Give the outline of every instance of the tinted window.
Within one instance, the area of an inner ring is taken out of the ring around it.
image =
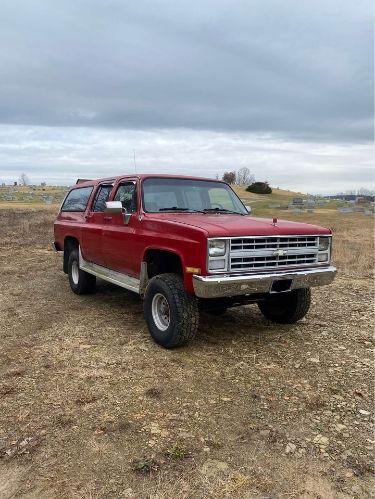
[[[92,210],[94,212],[103,212],[105,208],[105,204],[108,199],[111,192],[113,186],[111,185],[104,185],[99,188],[99,189],[96,195]]]
[[[62,207],[62,211],[81,212],[85,211],[91,194],[94,187],[84,187],[82,188],[78,188],[71,191],[66,198]]]
[[[132,182],[127,182],[120,185],[116,193],[114,200],[117,201],[121,201],[123,206],[127,212],[131,213],[137,211],[137,196],[136,185]]]

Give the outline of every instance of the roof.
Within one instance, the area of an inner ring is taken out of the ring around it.
[[[140,180],[143,180],[147,178],[174,178],[179,179],[177,178],[193,180],[216,181],[221,182],[223,181],[211,178],[191,176],[176,175],[162,174],[128,174],[112,177],[108,177],[96,179],[94,180],[80,181],[79,186],[80,187],[90,186],[95,185],[99,183],[106,182],[116,182],[123,179],[128,179],[126,178],[132,179],[136,178]]]

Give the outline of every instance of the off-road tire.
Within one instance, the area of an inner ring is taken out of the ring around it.
[[[166,348],[172,348],[185,345],[195,337],[198,328],[199,320],[199,314],[197,301],[196,297],[188,294],[185,290],[182,278],[178,274],[166,273],[153,277],[149,282],[146,289],[144,299],[144,314],[150,334],[156,343]],[[169,306],[169,327],[164,331],[159,329],[154,320],[152,312],[152,306],[153,298],[158,294],[162,294],[167,301]]]
[[[96,277],[92,275],[87,273],[79,268],[79,254],[78,249],[75,249],[70,252],[68,262],[68,274],[70,286],[73,292],[78,295],[94,293],[96,284]],[[74,280],[72,268],[76,265],[78,265],[78,282]]]
[[[303,288],[301,289],[297,289],[290,292],[277,295],[271,295],[264,301],[258,302],[258,306],[263,315],[270,321],[281,324],[291,324],[295,323],[304,317],[307,313],[310,307],[311,299],[311,293],[309,288]]]

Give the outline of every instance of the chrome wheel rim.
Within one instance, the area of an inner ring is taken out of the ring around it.
[[[72,280],[75,285],[78,285],[79,281],[79,268],[78,263],[75,259],[72,264],[71,271]]]
[[[170,311],[168,302],[164,295],[158,293],[153,297],[152,304],[152,314],[153,320],[158,329],[165,332],[168,328],[170,323]]]

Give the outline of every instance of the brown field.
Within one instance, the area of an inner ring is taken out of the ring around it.
[[[313,290],[313,306],[305,320],[295,326],[276,326],[265,321],[254,305],[232,310],[220,318],[202,315],[198,338],[189,346],[169,352],[155,345],[147,333],[139,297],[101,282],[95,295],[79,297],[70,292],[68,282],[61,269],[61,259],[51,251],[53,208],[15,209],[1,205],[0,214],[0,498],[225,498],[369,498],[373,493],[372,366],[373,289],[372,284],[373,252],[373,220],[360,214],[343,215],[331,210],[282,216],[329,226],[335,230],[334,261],[340,272],[333,286]]]

